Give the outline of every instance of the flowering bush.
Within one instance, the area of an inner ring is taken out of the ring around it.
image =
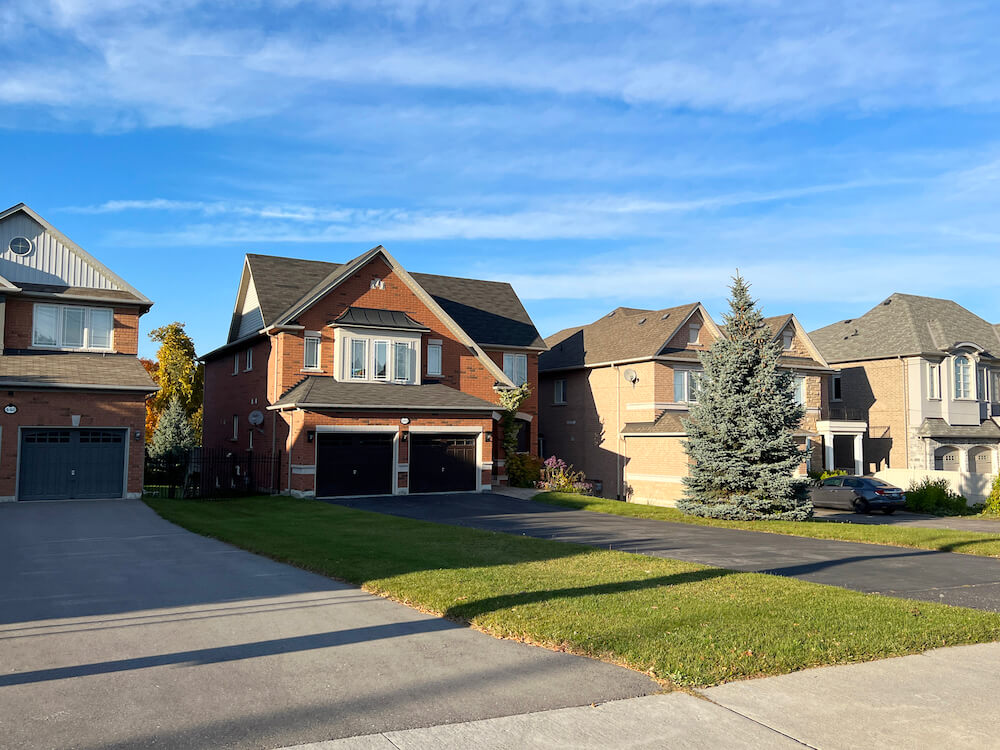
[[[586,481],[584,473],[576,471],[563,460],[552,456],[544,461],[541,472],[541,479],[536,483],[536,487],[541,490],[559,492],[573,492],[587,494],[593,490],[593,484]]]

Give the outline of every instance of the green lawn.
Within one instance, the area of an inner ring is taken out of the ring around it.
[[[587,510],[625,516],[699,525],[723,527],[804,537],[860,542],[952,552],[1000,558],[1000,533],[995,534],[944,529],[856,524],[819,520],[805,522],[787,521],[730,521],[687,516],[674,508],[628,503],[570,493],[547,492],[536,495],[534,501],[571,508]]]
[[[294,565],[363,586],[366,590],[466,623],[497,636],[510,637],[619,663],[649,673],[667,685],[702,686],[745,677],[779,674],[817,665],[860,661],[915,652],[946,645],[1000,640],[1000,615],[942,605],[881,597],[774,576],[740,573],[683,562],[373,514],[308,500],[270,497],[212,501],[147,499],[148,504],[162,516],[189,529]]]

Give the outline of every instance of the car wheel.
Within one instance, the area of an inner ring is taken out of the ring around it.
[[[896,508],[886,508],[882,510],[885,515],[891,515],[895,512]]]
[[[868,501],[863,498],[859,498],[854,501],[853,505],[855,512],[861,514],[865,514],[869,512],[870,508]]]

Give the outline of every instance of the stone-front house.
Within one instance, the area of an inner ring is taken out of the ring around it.
[[[38,500],[139,498],[143,483],[145,423],[145,399],[158,389],[137,358],[139,318],[151,308],[152,302],[23,203],[0,213],[0,388],[3,392],[0,416],[0,500]]]
[[[680,498],[689,460],[681,444],[685,434],[681,419],[697,396],[697,380],[701,369],[698,354],[724,333],[699,302],[661,310],[646,310],[620,307],[588,325],[566,329],[545,340],[550,349],[539,357],[540,416],[543,454],[559,456],[600,483],[602,496],[649,503],[668,504]],[[795,373],[797,397],[807,410],[797,435],[802,446],[809,449],[809,458],[801,470],[822,468],[823,455],[821,431],[829,426],[829,378],[832,371],[793,314],[767,318],[766,323],[783,348],[779,363]]]
[[[946,470],[983,474],[997,472],[1000,441],[1000,338],[997,327],[953,301],[895,293],[860,317],[834,323],[810,334],[819,349],[839,374],[834,375],[835,400],[831,411],[864,426],[861,453],[854,452],[855,443],[834,437],[834,461],[838,467],[860,462],[865,473],[887,469]]]
[[[344,264],[260,255],[246,255],[227,344],[205,355],[204,446],[216,449],[280,454],[279,491],[321,497],[451,491],[483,491],[505,480],[497,390],[528,382],[534,392],[519,411],[521,449],[537,453],[537,360],[545,345],[510,284],[408,272],[381,245]]]

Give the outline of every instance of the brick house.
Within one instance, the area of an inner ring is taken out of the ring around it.
[[[300,496],[350,496],[445,491],[483,491],[504,480],[497,390],[527,382],[536,391],[538,354],[546,347],[510,284],[407,272],[381,245],[344,264],[260,255],[246,255],[227,343],[202,357],[205,364],[204,447],[231,451],[266,451],[280,454],[278,490]],[[519,413],[521,449],[537,453],[537,394],[533,392]]]
[[[859,474],[898,469],[954,471],[977,475],[994,473],[1000,465],[1000,344],[997,327],[951,300],[895,293],[858,318],[844,320],[812,332],[810,337],[835,369],[833,413],[861,427],[861,440],[848,440],[834,433],[828,447],[831,461],[840,468],[859,464]]]
[[[0,414],[0,500],[14,500],[139,497],[142,491],[146,397],[158,389],[137,358],[138,321],[153,303],[22,203],[0,213],[0,387],[3,410]]]
[[[724,334],[700,302],[659,310],[649,310],[620,307],[588,325],[566,329],[545,339],[550,350],[540,355],[539,391],[543,454],[559,456],[597,482],[602,496],[654,504],[672,504],[681,496],[688,460],[681,443],[686,434],[681,420],[697,396],[697,380],[701,369],[698,355]],[[822,468],[823,452],[819,428],[828,420],[830,368],[793,314],[765,319],[766,323],[783,349],[779,362],[795,374],[797,397],[807,410],[797,435],[801,446],[808,449],[808,459],[800,471]]]

